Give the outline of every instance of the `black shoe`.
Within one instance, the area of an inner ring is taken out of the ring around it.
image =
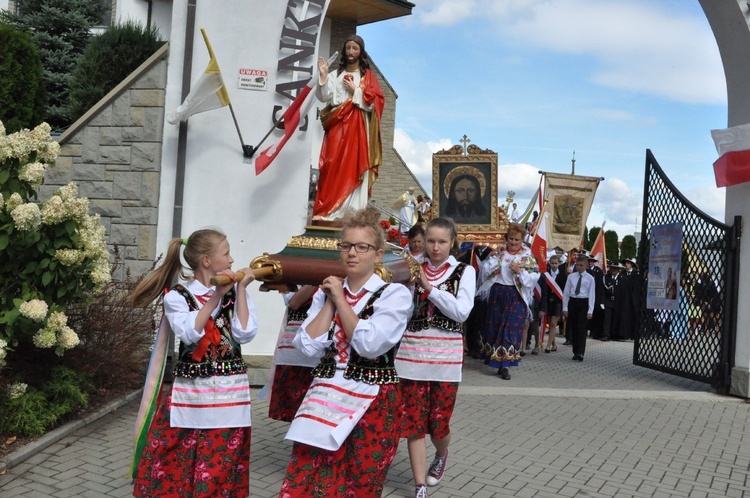
[[[574,355],[572,359],[574,361],[583,361],[583,357],[579,355]]]
[[[562,344],[565,346],[572,345],[572,342],[567,340]]]
[[[499,369],[498,375],[504,380],[509,380],[511,379],[511,375],[508,368],[507,367],[503,367]]]
[[[605,342],[609,342],[610,340],[609,338],[605,337],[604,337],[600,339],[600,341]]]
[[[525,350],[524,352],[523,350],[519,352],[519,354],[522,358],[523,357],[526,355]]]

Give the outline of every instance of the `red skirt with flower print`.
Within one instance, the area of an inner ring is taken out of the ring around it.
[[[276,365],[271,392],[271,397],[269,401],[269,418],[286,422],[291,422],[300,406],[308,389],[313,381],[312,368],[303,366],[281,365]]]
[[[170,427],[171,392],[166,395],[162,394],[136,474],[134,497],[241,497],[249,497],[249,469],[251,434],[251,427],[219,429],[191,429]]]
[[[459,382],[419,381],[402,378],[400,382],[403,402],[402,413],[401,438],[420,439],[429,434],[436,439],[441,439],[450,434],[450,420],[455,406]]]
[[[398,430],[400,423],[400,390],[398,384],[387,384],[380,386],[380,392],[362,418],[338,450],[330,451],[296,442],[278,498],[345,497],[352,498],[381,497],[388,469],[397,452],[399,443]]]

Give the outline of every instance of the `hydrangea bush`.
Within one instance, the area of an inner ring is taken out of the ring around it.
[[[88,215],[88,199],[78,197],[75,182],[58,189],[46,202],[37,202],[37,190],[43,181],[46,169],[54,165],[60,150],[59,144],[51,140],[49,124],[44,123],[31,130],[23,130],[6,136],[4,125],[0,121],[0,369],[6,364],[9,355],[19,346],[32,344],[37,348],[49,348],[61,356],[79,343],[78,335],[67,323],[66,308],[84,302],[110,281],[110,265],[104,237],[105,231],[97,215]]]

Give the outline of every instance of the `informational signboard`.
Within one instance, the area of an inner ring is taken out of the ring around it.
[[[679,310],[679,294],[681,267],[682,223],[673,223],[671,224],[659,225],[652,227],[650,236],[647,300],[647,309],[662,309],[675,311]]]
[[[268,79],[268,71],[259,69],[245,68],[240,68],[238,72],[238,89],[264,91],[267,89]]]

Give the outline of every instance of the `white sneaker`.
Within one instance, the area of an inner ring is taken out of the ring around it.
[[[448,453],[446,452],[445,457],[439,457],[435,455],[434,459],[430,466],[426,480],[427,485],[434,486],[438,484],[442,478],[444,474],[447,464]]]
[[[426,485],[422,484],[416,486],[415,491],[414,498],[428,498],[428,489]]]

